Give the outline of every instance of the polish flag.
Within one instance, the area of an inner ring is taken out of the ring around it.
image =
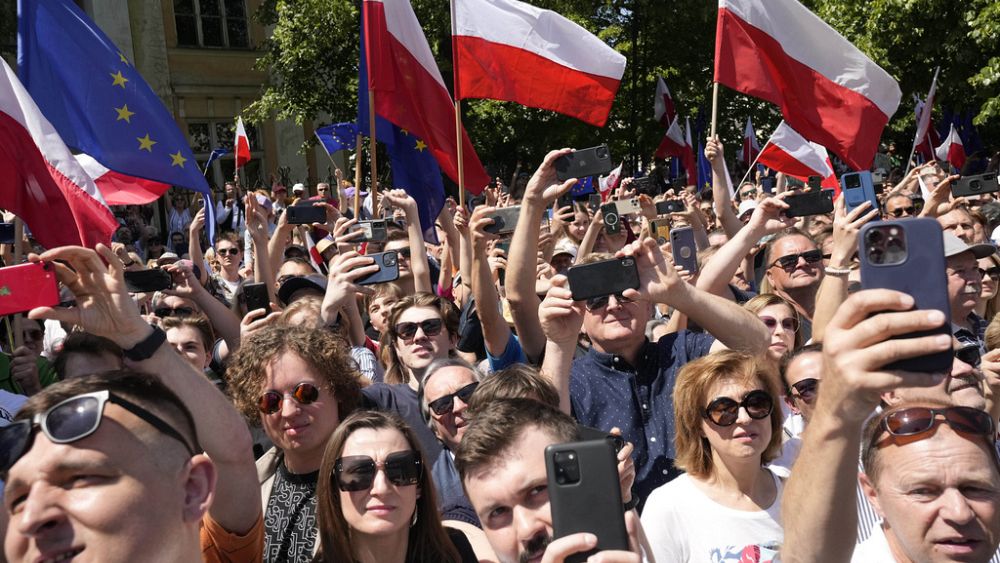
[[[625,68],[626,58],[582,27],[555,12],[538,8],[517,0],[453,0],[453,41],[457,99],[482,98],[510,101],[571,116],[598,127],[605,125]]]
[[[743,143],[739,153],[740,160],[749,167],[760,152],[761,149],[754,130],[750,117],[748,116],[744,134]]]
[[[952,125],[949,134],[944,141],[935,151],[938,160],[949,162],[956,169],[961,170],[966,160],[966,156],[962,141],[953,123]]]
[[[686,116],[685,135],[685,144],[682,156],[682,163],[687,174],[688,185],[694,185],[697,177],[697,173],[696,164],[692,142],[690,118]]]
[[[237,121],[235,141],[234,152],[236,162],[235,167],[239,168],[243,166],[251,160],[251,155],[249,141],[241,117]]]
[[[914,140],[914,147],[918,146],[924,142],[931,127],[931,118],[939,70],[939,66],[935,72],[929,92],[924,102],[919,105],[917,124],[917,129]]]
[[[374,94],[375,113],[426,143],[443,171],[454,181],[459,182],[454,103],[445,85],[419,22],[408,0],[364,0],[363,7],[369,88]],[[462,135],[462,162],[466,189],[477,196],[492,181],[482,165],[464,129]]]
[[[668,127],[676,115],[676,112],[670,91],[662,77],[658,77],[657,81],[656,96],[654,102],[654,118],[665,127]]]
[[[92,178],[108,205],[142,205],[150,203],[162,196],[170,187],[170,185],[128,175],[108,169],[89,155],[81,153],[74,156],[88,175]]]
[[[607,200],[606,194],[618,186],[623,166],[623,162],[621,164],[610,172],[608,176],[602,176],[598,178],[598,183],[599,189],[602,195],[602,200]]]
[[[832,188],[839,191],[839,185],[826,148],[816,143],[808,141],[786,123],[782,121],[772,135],[770,139],[761,152],[758,163],[806,182],[809,176],[819,176],[823,177],[822,188]]]
[[[901,94],[898,84],[890,75],[819,18],[795,0],[719,0],[715,62],[715,81],[746,94],[769,101],[779,106],[786,121],[805,137],[833,150],[851,167],[858,170],[868,169],[874,159],[883,129],[899,105]]]
[[[118,223],[94,182],[79,164],[49,121],[43,115],[7,63],[0,58],[0,171],[0,207],[10,210],[23,219],[39,243],[47,248],[70,245],[93,247],[98,243],[109,244]]]
[[[654,154],[655,158],[664,159],[668,156],[682,157],[685,145],[686,145],[686,140],[679,124],[679,118],[675,116]]]

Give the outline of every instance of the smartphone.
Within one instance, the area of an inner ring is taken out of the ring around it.
[[[569,192],[558,197],[555,208],[556,210],[573,205],[573,197]]]
[[[326,223],[326,209],[323,207],[318,207],[310,205],[295,205],[287,207],[286,210],[289,224],[301,224]]]
[[[840,181],[846,205],[846,212],[850,213],[867,200],[871,205],[869,211],[873,209],[880,209],[876,195],[872,173],[869,171],[861,171],[845,174],[841,177]]]
[[[963,176],[957,183],[951,186],[953,197],[964,197],[977,196],[981,194],[1000,191],[1000,183],[999,185],[996,172],[970,176]]]
[[[671,250],[674,263],[692,274],[698,273],[697,250],[693,228],[689,227],[681,227],[670,231],[670,236]]]
[[[624,257],[569,267],[566,273],[574,301],[581,301],[596,297],[624,292],[627,289],[639,289],[639,275],[635,259],[631,257]]]
[[[807,184],[810,190],[818,190],[823,189],[821,185],[823,178],[817,175],[807,177]]]
[[[631,199],[617,200],[613,203],[615,203],[619,215],[625,215],[637,213],[641,213],[641,206],[638,198],[629,198]]]
[[[651,236],[655,237],[659,246],[669,241],[670,231],[670,221],[666,219],[661,220],[655,220],[650,223],[650,228]]]
[[[819,215],[833,212],[833,190],[818,189],[790,195],[783,201],[790,206],[784,212],[787,217],[799,217],[804,216]]]
[[[0,268],[0,315],[5,315],[28,311],[37,307],[54,307],[60,304],[58,286],[54,268],[50,263],[28,263]]]
[[[942,231],[939,223],[933,218],[908,218],[903,220],[871,222],[863,227],[859,234],[859,252],[861,275],[861,285],[863,289],[884,288],[896,290],[911,295],[915,301],[915,309],[921,310],[936,309],[941,311],[947,319],[942,326],[932,330],[898,336],[897,338],[910,338],[938,334],[951,335],[950,308]],[[950,350],[888,364],[887,369],[926,372],[950,372],[954,353]]]
[[[512,240],[508,239],[506,240],[498,241],[495,248],[502,250],[505,254],[509,254],[510,245]]]
[[[644,194],[652,197],[659,195],[660,191],[658,186],[653,177],[647,176],[633,179],[631,186],[635,189],[637,194]]]
[[[493,224],[486,226],[482,229],[486,232],[494,234],[506,234],[511,233],[515,230],[520,212],[521,206],[514,206],[498,209],[488,217],[494,220]]]
[[[398,256],[396,251],[388,251],[369,255],[368,256],[375,260],[375,264],[379,266],[379,270],[354,282],[358,285],[370,285],[389,282],[397,280],[399,276]]]
[[[262,282],[258,283],[248,283],[243,285],[243,289],[247,312],[262,309],[266,312],[270,312],[269,299],[265,283]]]
[[[550,445],[545,450],[548,491],[552,519],[554,539],[577,533],[586,532],[594,534],[598,538],[596,549],[574,554],[566,558],[565,562],[583,562],[597,552],[607,550],[628,550],[629,546],[617,469],[617,460],[612,445],[605,439],[592,440]]]
[[[573,178],[581,178],[598,175],[604,175],[614,169],[607,144],[575,151],[560,157],[555,161],[555,165],[557,178],[561,181]]]
[[[602,203],[602,198],[600,194],[591,194],[588,199],[588,206],[591,211],[595,211],[601,207]]]
[[[152,268],[144,270],[128,271],[124,271],[124,278],[128,292],[133,293],[148,293],[168,289],[172,287],[173,283],[172,276],[165,270],[158,268]]]
[[[672,213],[678,213],[686,211],[685,203],[680,200],[667,200],[656,203],[656,211],[657,215],[666,215]]]
[[[613,202],[601,206],[601,210],[603,218],[605,232],[609,234],[615,234],[619,233],[621,229],[620,218],[617,205]]]
[[[762,192],[769,194],[773,194],[776,184],[776,179],[772,177],[764,177],[760,179],[761,184]]]
[[[361,221],[351,227],[350,230],[352,232],[361,230],[364,233],[361,238],[355,240],[355,242],[385,242],[387,239],[388,222],[384,219],[381,220]]]
[[[14,223],[0,223],[0,244],[14,244],[15,238],[15,230]]]

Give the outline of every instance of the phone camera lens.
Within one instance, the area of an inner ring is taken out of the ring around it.
[[[876,245],[882,243],[884,236],[880,230],[874,229],[867,232],[866,236],[867,242],[871,245]]]
[[[974,180],[976,181],[971,181],[969,185],[970,187],[970,191],[980,191],[981,189],[981,184],[979,180]]]

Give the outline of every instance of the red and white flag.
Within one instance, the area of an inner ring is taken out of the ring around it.
[[[929,92],[926,99],[921,105],[918,114],[917,129],[914,140],[914,146],[918,145],[925,140],[931,125],[931,118],[936,88],[936,83],[940,69],[938,67],[935,72]]]
[[[675,106],[670,91],[662,77],[658,77],[657,81],[656,96],[654,102],[654,117],[659,123],[665,127],[669,127],[676,115]]]
[[[738,157],[745,165],[749,167],[757,157],[761,150],[760,146],[755,133],[750,117],[748,116],[744,134],[743,142]]]
[[[821,176],[824,180],[821,187],[839,189],[839,184],[827,151],[823,146],[809,141],[793,129],[783,120],[776,129],[763,149],[758,159],[758,163],[778,171],[805,181],[811,176]]]
[[[142,205],[153,202],[164,194],[171,186],[166,184],[132,176],[108,169],[89,155],[80,152],[74,156],[79,163],[95,183],[108,205]]]
[[[686,116],[685,133],[685,144],[681,158],[686,172],[688,185],[694,185],[697,180],[697,173],[696,162],[694,154],[694,148],[692,142],[690,118]]]
[[[452,4],[453,46],[456,63],[456,99],[483,98],[517,102],[523,105],[562,113],[599,127],[605,124],[625,69],[626,58],[579,25],[553,11],[541,9],[517,0],[453,0]]]
[[[966,160],[966,156],[961,139],[953,123],[952,125],[949,134],[944,141],[935,151],[938,160],[949,162],[956,169],[961,170]]]
[[[623,166],[622,162],[606,176],[602,176],[598,178],[598,186],[602,196],[602,200],[607,199],[606,194],[611,190],[617,187],[619,182]]]
[[[675,116],[654,154],[655,158],[664,159],[669,156],[683,157],[686,141],[677,116]]]
[[[715,60],[715,81],[746,94],[769,101],[779,106],[786,121],[805,137],[832,150],[855,170],[868,169],[874,159],[883,129],[898,107],[902,96],[897,81],[822,20],[795,0],[719,0]]]
[[[251,154],[249,140],[242,121],[241,117],[237,120],[235,140],[234,153],[236,164],[236,168],[240,168],[251,160]]]
[[[93,247],[98,243],[108,244],[119,225],[94,182],[77,161],[48,120],[44,117],[11,68],[0,58],[0,171],[0,207],[11,211],[23,219],[41,245],[47,248],[69,245]]]

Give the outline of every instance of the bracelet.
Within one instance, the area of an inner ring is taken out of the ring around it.
[[[140,362],[149,359],[162,345],[166,340],[166,335],[164,331],[158,327],[153,326],[153,332],[148,335],[144,340],[138,343],[128,350],[123,350],[123,355],[130,360]]]
[[[623,504],[623,512],[627,512],[635,508],[638,504],[639,500],[637,495],[633,494],[629,502]]]
[[[847,276],[853,271],[849,268],[838,268],[830,266],[826,266],[824,269],[824,272],[829,275],[836,276]]]

